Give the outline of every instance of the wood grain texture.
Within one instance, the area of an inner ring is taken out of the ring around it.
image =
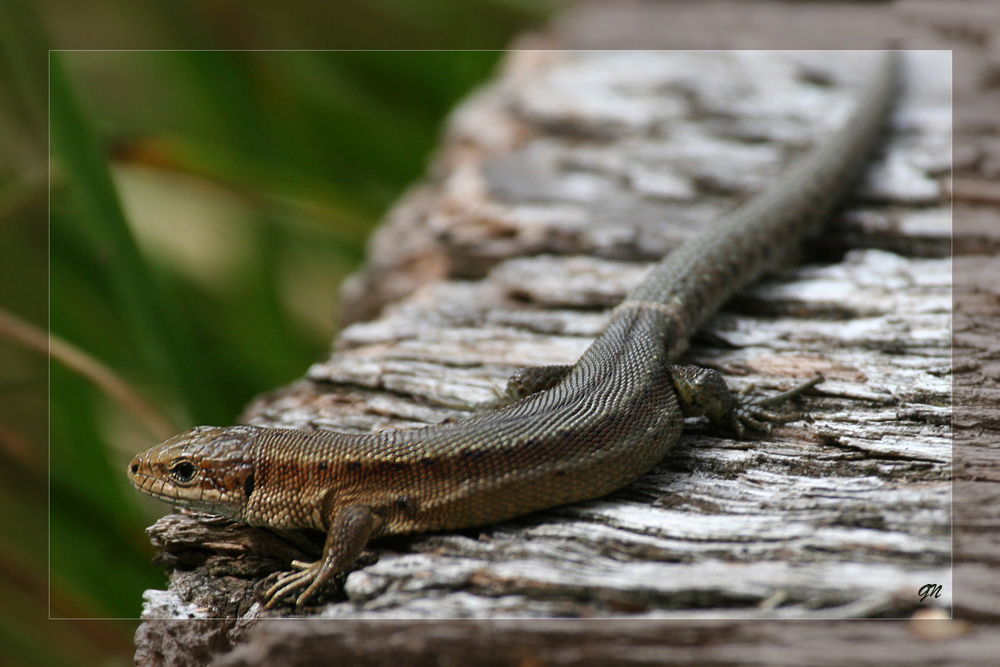
[[[955,595],[951,582],[951,273],[948,192],[950,145],[950,69],[933,54],[911,55],[907,95],[885,156],[873,169],[861,196],[796,268],[786,269],[737,298],[707,326],[686,358],[726,371],[732,386],[771,391],[821,370],[829,380],[808,400],[817,422],[782,427],[769,439],[741,443],[695,425],[672,455],[632,486],[605,499],[557,509],[484,529],[377,542],[378,560],[346,578],[346,599],[322,610],[329,617],[386,619],[377,623],[259,624],[206,621],[240,647],[219,664],[252,664],[338,654],[365,665],[387,658],[420,665],[436,656],[488,656],[498,664],[600,664],[608,655],[652,665],[665,659],[712,664],[782,660],[827,664],[869,654],[885,641],[880,661],[898,665],[918,657],[948,663],[953,649],[969,663],[986,655],[983,636],[927,644],[917,622],[868,625],[748,624],[704,618],[908,617],[921,607],[914,594],[925,583],[945,584],[937,604],[972,619],[997,619],[995,503],[995,449],[981,434],[997,430],[988,362],[997,337],[979,324],[956,319],[956,340],[969,352],[968,395],[978,407],[955,417],[970,446],[956,454],[956,529],[955,545],[977,590]],[[646,263],[696,231],[699,224],[749,196],[837,118],[863,74],[863,53],[828,59],[804,54],[579,54],[515,53],[499,80],[456,111],[432,176],[400,203],[372,244],[373,262],[352,284],[355,319],[379,315],[343,330],[331,358],[315,365],[301,382],[255,401],[246,414],[253,423],[357,431],[435,422],[491,399],[514,367],[574,361],[605,322],[606,310],[641,278]],[[151,530],[168,546],[200,531],[219,548],[204,550],[215,577],[202,568],[174,573],[170,592],[151,595],[146,617],[171,615],[183,607],[195,615],[257,617],[246,576],[262,572],[255,536],[219,537],[217,528],[175,515]],[[197,636],[199,625],[143,624],[139,654],[153,661],[181,635]],[[646,617],[645,623],[531,621],[415,623],[401,618],[499,617]],[[997,311],[996,294],[971,293],[979,315]],[[980,154],[970,174],[990,162]]]

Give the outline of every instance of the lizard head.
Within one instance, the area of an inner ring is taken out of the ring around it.
[[[141,491],[156,498],[173,504],[236,519],[242,518],[254,486],[254,467],[251,457],[250,445],[254,442],[258,429],[252,426],[220,427],[200,426],[170,438],[133,458],[128,467],[128,475],[133,485]]]

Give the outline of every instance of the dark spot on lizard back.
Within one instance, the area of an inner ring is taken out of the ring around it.
[[[461,455],[464,459],[471,460],[481,459],[487,455],[487,452],[482,448],[467,448],[462,450],[461,451]]]

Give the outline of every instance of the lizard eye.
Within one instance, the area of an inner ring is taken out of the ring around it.
[[[186,460],[181,460],[173,465],[170,469],[171,475],[180,483],[187,483],[191,481],[195,473],[195,468],[194,464]]]

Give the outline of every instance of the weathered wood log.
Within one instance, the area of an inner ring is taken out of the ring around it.
[[[603,664],[610,656],[644,665],[671,658],[705,664],[766,661],[769,641],[787,662],[841,663],[886,640],[895,645],[882,656],[890,664],[948,652],[906,648],[921,632],[962,633],[964,625],[897,625],[870,631],[851,625],[697,623],[689,619],[910,617],[931,606],[947,615],[952,604],[973,618],[998,618],[997,584],[979,580],[979,594],[953,599],[951,576],[951,238],[947,184],[950,173],[950,62],[945,53],[909,54],[906,95],[894,121],[894,134],[858,197],[794,268],[785,268],[737,298],[707,325],[686,358],[725,371],[733,387],[769,392],[821,371],[828,379],[805,400],[816,422],[791,424],[760,440],[738,441],[697,423],[656,469],[613,496],[459,533],[393,538],[376,542],[368,564],[346,577],[344,595],[316,612],[341,619],[596,617],[666,619],[645,624],[514,621],[481,626],[459,621],[414,624],[409,621],[258,625],[253,578],[319,545],[199,517],[169,516],[150,530],[176,569],[168,592],[148,593],[145,617],[238,617],[188,625],[146,621],[140,629],[137,660],[154,663],[171,651],[177,661],[202,632],[220,651],[246,641],[219,664],[261,664],[335,654],[356,665],[443,655],[492,665],[534,660],[550,664]],[[648,263],[697,231],[699,225],[746,199],[845,116],[869,54],[520,52],[512,54],[500,78],[456,111],[432,176],[403,199],[373,241],[370,263],[346,290],[354,324],[341,332],[331,358],[316,364],[300,382],[254,401],[245,418],[259,424],[347,430],[416,426],[460,415],[493,398],[514,367],[574,361],[605,323],[606,310],[640,279]],[[994,583],[997,511],[955,501],[956,520],[980,527],[964,553]],[[957,462],[979,503],[991,496],[975,477],[997,480],[993,449],[985,443]],[[959,426],[997,432],[999,424],[984,385],[972,396],[979,404]],[[997,340],[969,330],[970,372],[985,381],[983,366]],[[942,585],[940,598],[920,599],[926,584]],[[982,640],[964,645],[967,656],[985,655]],[[847,650],[817,661],[823,645]],[[996,314],[996,299],[979,298],[981,309]]]

